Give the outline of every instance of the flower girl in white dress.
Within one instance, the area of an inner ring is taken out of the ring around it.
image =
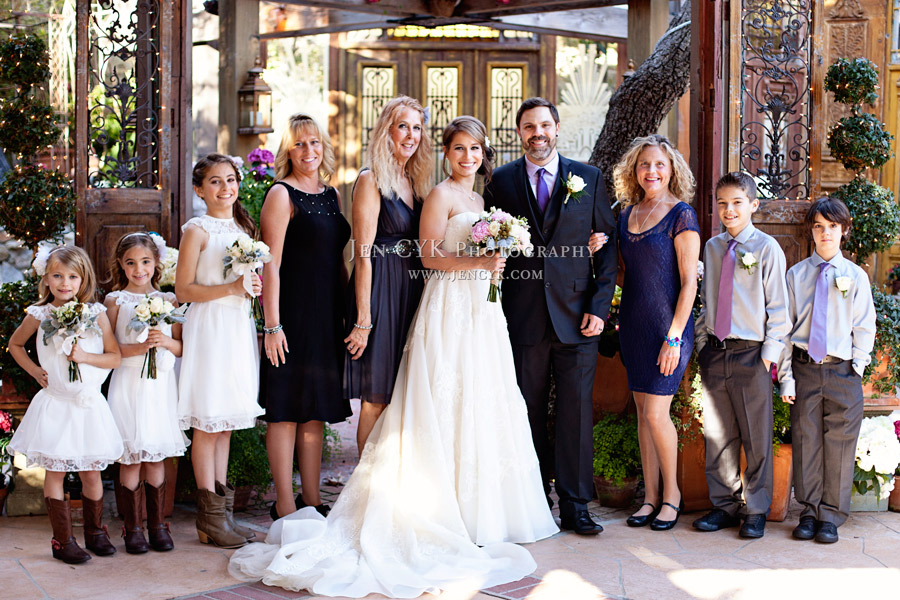
[[[536,565],[527,550],[515,544],[542,540],[558,531],[545,498],[524,401],[517,384],[504,313],[500,304],[486,301],[492,272],[502,270],[506,259],[495,257],[473,257],[460,252],[484,206],[472,187],[477,174],[490,175],[490,154],[483,124],[471,117],[458,117],[444,131],[443,147],[452,173],[428,195],[423,208],[420,230],[423,264],[435,272],[429,277],[409,334],[390,404],[373,427],[358,465],[326,520],[309,507],[275,521],[264,544],[252,544],[235,552],[228,567],[231,575],[293,590],[307,589],[315,595],[361,597],[375,592],[393,598],[413,598],[457,585],[483,588],[518,580],[532,572]]]
[[[191,458],[198,490],[197,529],[201,542],[228,548],[243,546],[253,535],[252,531],[235,525],[231,512],[234,489],[226,480],[231,431],[253,427],[263,409],[257,404],[259,358],[255,326],[248,297],[241,279],[232,271],[225,277],[223,260],[227,249],[242,235],[256,236],[256,225],[238,200],[240,174],[232,161],[222,154],[211,154],[196,162],[192,179],[194,192],[206,202],[207,215],[189,220],[184,226],[176,274],[176,292],[179,302],[191,302],[183,330],[183,354],[179,379],[178,415],[182,429],[193,428]],[[252,290],[257,296],[261,291],[261,280],[255,274],[252,278]]]
[[[108,405],[100,389],[110,370],[120,364],[120,352],[103,305],[95,302],[95,275],[90,259],[82,249],[75,247],[41,248],[35,258],[34,270],[41,278],[39,285],[40,301],[26,309],[26,317],[9,339],[9,350],[15,361],[44,388],[36,394],[8,446],[8,452],[25,454],[29,464],[46,468],[44,493],[53,533],[52,556],[69,564],[83,563],[92,557],[77,544],[73,536],[68,503],[64,498],[63,481],[67,471],[78,471],[83,484],[84,532],[86,547],[99,556],[116,553],[102,522],[103,494],[100,472],[122,455],[123,445]],[[63,336],[63,331],[52,319],[51,311],[70,302],[84,303],[79,334]],[[28,355],[23,345],[37,333],[38,366]],[[72,372],[77,364],[77,376]]]
[[[147,552],[151,546],[156,551],[170,551],[174,546],[163,512],[166,485],[163,459],[184,454],[188,440],[179,426],[177,415],[177,386],[174,368],[175,360],[182,352],[181,325],[164,323],[143,333],[129,327],[139,301],[149,298],[176,304],[175,294],[159,292],[158,286],[165,243],[159,235],[136,232],[123,236],[116,245],[109,269],[113,291],[107,295],[104,303],[121,349],[122,363],[112,374],[108,396],[110,407],[123,439],[125,450],[120,462],[119,475],[123,491],[119,508],[125,522],[125,544],[127,553],[138,554]],[[141,507],[146,496],[149,544],[143,535]],[[150,376],[148,351],[156,349],[156,377]],[[142,465],[147,480],[141,485]]]

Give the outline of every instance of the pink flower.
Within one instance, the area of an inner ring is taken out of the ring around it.
[[[898,420],[894,422],[895,436],[896,434],[899,440],[900,438],[900,420]]]
[[[496,210],[491,216],[491,220],[499,221],[501,223],[505,223],[512,216],[500,210]]]
[[[477,244],[484,240],[485,238],[489,236],[489,224],[485,221],[478,221],[473,227],[472,234],[471,234],[473,242]]]
[[[12,432],[12,424],[11,415],[5,411],[0,411],[0,431],[7,433]]]

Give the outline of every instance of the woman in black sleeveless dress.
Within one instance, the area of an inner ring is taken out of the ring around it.
[[[424,126],[424,110],[417,100],[401,95],[387,103],[373,129],[367,153],[367,168],[360,174],[353,191],[353,212],[354,270],[349,291],[344,391],[347,398],[361,398],[361,407],[357,438],[360,454],[378,417],[390,401],[407,334],[424,286],[424,273],[417,257],[418,219],[422,200],[431,188],[433,161],[432,145]]]
[[[263,301],[265,316],[264,354],[261,358],[259,402],[266,412],[262,418],[268,422],[267,446],[277,497],[271,511],[273,518],[286,515],[306,505],[315,506],[320,513],[327,514],[328,508],[320,500],[319,485],[324,422],[338,422],[352,415],[349,404],[342,394],[344,303],[346,274],[342,252],[350,236],[350,227],[341,213],[339,193],[324,183],[334,170],[334,153],[326,132],[309,116],[294,114],[290,119],[275,160],[277,182],[268,190],[261,214],[262,240],[270,246],[273,260],[265,266]],[[296,446],[303,491],[293,500],[293,454]]]

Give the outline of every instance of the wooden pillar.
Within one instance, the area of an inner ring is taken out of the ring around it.
[[[219,4],[219,118],[217,148],[219,152],[238,156],[245,158],[250,151],[259,146],[259,137],[254,135],[238,135],[239,113],[237,90],[241,87],[254,64],[259,51],[259,0],[230,0]]]

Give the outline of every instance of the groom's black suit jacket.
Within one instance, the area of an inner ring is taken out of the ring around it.
[[[535,345],[545,336],[548,316],[558,338],[564,345],[596,341],[598,337],[586,338],[579,332],[583,314],[589,313],[606,321],[614,292],[617,268],[617,252],[615,220],[605,191],[604,181],[599,169],[560,156],[558,174],[550,201],[544,213],[540,212],[526,172],[524,156],[495,170],[484,194],[486,208],[494,205],[516,216],[525,216],[529,221],[534,253],[532,257],[510,257],[505,268],[502,289],[502,301],[512,344]],[[581,177],[587,185],[578,198],[571,197],[564,205],[567,190],[566,181],[570,173]],[[591,258],[586,247],[591,231],[604,233],[610,238],[605,246]]]

